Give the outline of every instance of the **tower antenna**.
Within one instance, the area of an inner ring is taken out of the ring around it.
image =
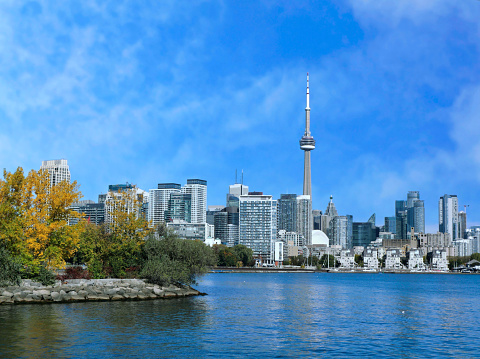
[[[235,184],[239,183],[238,182],[237,177],[237,168],[235,171]]]
[[[241,182],[242,186],[243,184],[243,170],[242,168]]]

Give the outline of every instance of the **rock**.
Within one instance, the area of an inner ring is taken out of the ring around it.
[[[164,293],[164,297],[169,298],[176,297],[177,295],[177,293],[169,291],[165,291]]]
[[[164,291],[160,289],[159,288],[157,285],[156,289],[154,286],[153,290],[154,294],[156,294],[158,296],[163,295]]]
[[[61,296],[59,292],[51,292],[51,297],[53,301],[62,301],[63,297],[64,296]]]
[[[84,297],[77,295],[71,295],[70,300],[73,301],[84,301],[85,299]]]
[[[6,303],[7,304],[12,303],[14,302],[12,298],[13,297],[7,296],[0,296],[0,304]]]
[[[80,290],[78,293],[78,295],[84,298],[88,295],[88,292],[85,290]]]
[[[5,292],[1,293],[1,296],[10,298],[13,297],[13,293],[12,292],[4,291]]]
[[[116,294],[117,295],[113,295],[111,298],[112,301],[124,300],[124,297],[120,295]]]

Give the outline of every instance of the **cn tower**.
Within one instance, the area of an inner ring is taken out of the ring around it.
[[[300,141],[300,147],[304,152],[304,174],[303,191],[303,195],[309,195],[312,199],[311,178],[311,160],[310,151],[315,149],[315,141],[313,137],[310,132],[310,118],[309,95],[309,76],[307,72],[306,104],[305,112],[306,118],[306,125],[305,132]]]

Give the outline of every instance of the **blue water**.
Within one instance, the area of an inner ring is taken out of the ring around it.
[[[127,357],[131,358],[160,357],[310,357],[399,357],[403,358],[476,357],[480,346],[480,275],[334,274],[263,274],[210,274],[202,278],[197,288],[209,294],[203,297],[137,302],[86,303],[0,306],[0,357]]]

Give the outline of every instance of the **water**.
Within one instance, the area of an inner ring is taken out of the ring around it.
[[[480,341],[480,276],[474,275],[332,274],[246,274],[210,274],[202,278],[197,288],[209,294],[203,297],[137,302],[112,302],[0,306],[0,357],[71,357],[75,358],[98,357],[127,357],[131,358],[160,357],[351,357],[399,357],[403,358],[476,357]]]

